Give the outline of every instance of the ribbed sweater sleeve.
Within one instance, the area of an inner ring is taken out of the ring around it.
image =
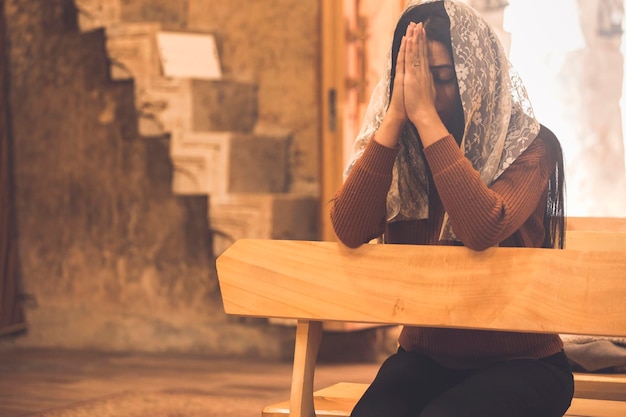
[[[392,170],[399,148],[389,148],[379,144],[375,140],[371,140],[364,151],[363,155],[357,160],[350,173],[343,185],[335,194],[330,212],[330,218],[337,236],[340,241],[349,247],[355,248],[383,234],[386,222],[386,198],[392,179]]]
[[[488,186],[481,181],[479,173],[464,156],[452,136],[448,136],[423,149],[426,159],[432,173],[434,182],[444,208],[448,214],[454,233],[466,246],[475,250],[482,250],[498,244],[518,230],[534,211],[544,194],[550,172],[550,167],[554,162],[551,157],[546,157],[546,146],[542,140],[535,140],[495,182]]]

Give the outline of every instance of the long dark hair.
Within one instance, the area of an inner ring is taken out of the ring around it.
[[[544,224],[545,235],[542,247],[564,249],[566,224],[565,205],[565,178],[563,169],[564,165],[562,149],[559,141],[555,135],[543,125],[541,129],[546,131],[545,140],[551,153],[554,155],[556,161],[547,185],[547,192],[546,209],[544,215]]]

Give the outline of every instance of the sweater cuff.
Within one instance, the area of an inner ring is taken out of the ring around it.
[[[390,175],[400,147],[390,148],[380,144],[373,139],[372,138],[366,147],[362,156],[358,159],[357,164],[359,165],[365,170],[373,174],[382,175]]]
[[[433,175],[434,176],[448,168],[464,158],[464,155],[459,146],[452,135],[449,135],[424,148],[424,154],[428,162],[429,167]]]

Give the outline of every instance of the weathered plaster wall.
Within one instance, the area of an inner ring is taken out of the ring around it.
[[[292,192],[315,192],[319,186],[319,127],[321,116],[319,112],[319,66],[320,62],[319,39],[320,10],[318,1],[284,0],[187,0],[189,5],[188,29],[214,33],[219,41],[220,57],[224,72],[228,76],[235,74],[238,79],[255,82],[258,86],[258,129],[278,127],[289,129],[294,134],[293,153]]]
[[[255,83],[258,87],[258,117],[256,129],[262,131],[283,128],[293,133],[292,160],[292,178],[290,191],[317,194],[319,186],[320,120],[319,108],[320,22],[320,2],[295,0],[187,0],[174,2],[170,0],[100,0],[103,5],[111,3],[119,4],[119,14],[123,22],[159,22],[165,30],[183,30],[213,33],[218,41],[219,57],[225,77]]]
[[[230,355],[244,354],[268,357],[280,357],[291,352],[292,329],[270,328],[262,321],[244,321],[228,318],[223,314],[214,268],[207,218],[206,197],[181,197],[172,194],[167,139],[146,139],[138,136],[132,84],[110,82],[104,47],[104,35],[100,30],[81,35],[76,28],[76,15],[71,0],[10,0],[5,2],[10,40],[11,106],[15,153],[16,202],[20,257],[29,332],[5,343],[21,346],[83,348],[106,350],[179,351]],[[139,2],[128,3],[128,16],[142,9]]]
[[[29,331],[12,339],[0,339],[0,347],[46,347],[119,351],[172,351],[218,355],[241,355],[284,359],[293,353],[294,328],[269,324],[264,320],[226,317],[222,310],[207,217],[207,196],[187,197],[173,194],[168,138],[144,138],[138,132],[133,83],[109,80],[104,31],[78,32],[73,0],[7,0],[6,12],[10,27],[11,105],[15,150],[16,184],[20,257]],[[190,0],[178,2],[167,0],[93,0],[91,6],[101,6],[126,22],[158,22],[164,29],[212,32],[217,38],[225,77],[250,82],[258,88],[257,132],[287,129],[293,137],[289,191],[314,196],[318,188],[319,120],[319,2],[290,0]],[[337,360],[372,360],[382,351],[395,349],[394,329],[381,329],[350,334],[335,333],[325,337],[319,357]],[[305,206],[288,214],[303,222]],[[223,112],[236,112],[242,109],[224,108]],[[248,124],[249,113],[239,118]]]

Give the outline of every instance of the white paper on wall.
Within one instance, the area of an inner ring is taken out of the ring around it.
[[[164,75],[168,77],[203,79],[221,79],[222,74],[214,35],[182,32],[159,32],[157,35],[158,48]]]

